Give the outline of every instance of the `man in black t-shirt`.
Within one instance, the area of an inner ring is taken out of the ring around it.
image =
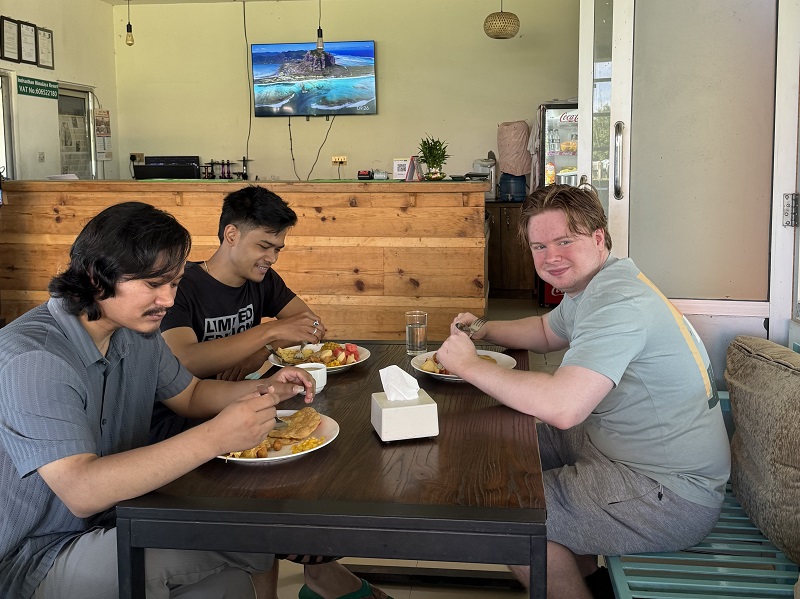
[[[197,377],[241,380],[262,367],[270,352],[269,347],[279,347],[300,342],[318,342],[325,335],[325,328],[318,316],[288,288],[280,276],[271,268],[284,246],[287,232],[297,221],[296,213],[278,196],[261,186],[248,186],[230,194],[224,200],[219,225],[220,246],[209,260],[186,264],[184,276],[179,283],[174,305],[161,323],[162,336],[179,361]],[[151,439],[158,442],[185,429],[189,423],[163,406],[156,406],[151,425]]]
[[[320,317],[289,289],[279,275],[271,269],[284,245],[288,229],[296,224],[297,215],[279,196],[262,187],[249,186],[230,194],[224,199],[218,234],[220,246],[209,260],[186,264],[184,276],[179,283],[174,304],[161,323],[162,336],[179,361],[197,377],[240,380],[262,367],[270,352],[266,346],[282,347],[304,341],[314,343],[324,338],[325,330]],[[305,584],[299,596],[315,599],[319,597],[314,588],[333,596],[385,599],[386,594],[352,574],[337,562],[313,556],[292,556],[293,561],[305,562]],[[173,435],[191,424],[159,405],[154,411],[150,437],[156,441]],[[273,319],[262,323],[262,318]]]
[[[280,276],[271,269],[284,246],[288,229],[296,224],[297,215],[280,197],[260,186],[249,186],[228,195],[224,200],[219,226],[220,247],[208,260],[187,264],[185,274],[179,285],[174,307],[170,309],[161,326],[164,339],[181,362],[198,377],[238,380],[259,369],[270,354],[265,345],[278,346],[301,342],[318,342],[325,335],[325,328],[318,316],[286,286]],[[261,318],[275,319],[261,324]]]

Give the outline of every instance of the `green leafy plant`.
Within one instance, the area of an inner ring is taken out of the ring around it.
[[[427,136],[420,141],[419,150],[420,161],[428,166],[429,169],[441,169],[450,156],[447,152],[447,143],[437,139]]]

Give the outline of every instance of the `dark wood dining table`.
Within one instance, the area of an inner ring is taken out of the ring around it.
[[[534,418],[505,407],[470,384],[440,380],[412,368],[403,343],[360,342],[371,354],[368,359],[345,371],[329,374],[326,387],[315,399],[313,407],[339,424],[340,435],[327,446],[293,459],[249,465],[215,459],[155,491],[117,505],[118,566],[121,598],[144,598],[144,548],[162,548],[320,555],[475,563],[531,565],[530,597],[546,598],[546,535],[544,491]],[[438,405],[439,436],[382,443],[370,421],[371,393],[382,391],[379,371],[394,363],[413,375]],[[527,351],[507,351],[517,362],[517,369],[528,370]],[[280,408],[301,408],[300,397],[283,402]]]

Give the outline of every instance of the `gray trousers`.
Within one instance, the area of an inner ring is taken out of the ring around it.
[[[256,598],[249,572],[270,570],[274,557],[270,554],[230,553],[157,549],[145,549],[146,590],[148,599],[196,598],[201,599],[239,599]],[[34,594],[34,599],[119,599],[117,561],[116,529],[99,529],[86,533],[67,544],[60,552],[53,566]]]

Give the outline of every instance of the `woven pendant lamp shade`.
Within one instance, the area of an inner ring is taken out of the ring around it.
[[[496,39],[508,39],[512,38],[518,33],[520,26],[519,18],[513,13],[500,11],[488,15],[484,22],[484,31],[488,37]]]

